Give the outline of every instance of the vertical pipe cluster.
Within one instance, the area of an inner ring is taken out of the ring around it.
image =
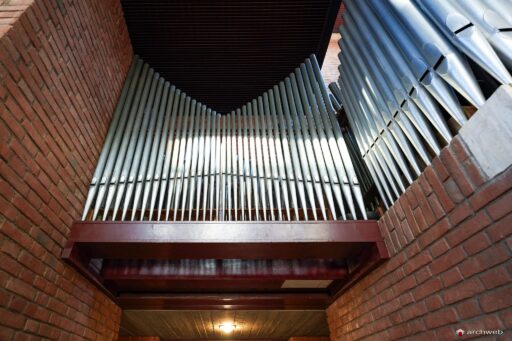
[[[459,101],[458,96],[466,100],[478,109],[486,100],[465,57],[471,60],[502,84],[512,84],[512,78],[507,68],[511,67],[512,4],[511,0],[474,0],[468,1],[448,0],[345,0],[344,24],[340,29],[340,71],[339,86],[334,83],[330,85],[335,104],[344,106],[350,126],[365,163],[386,206],[391,205],[445,144],[450,142],[453,130],[463,125],[468,118]]]
[[[82,219],[89,220],[244,221],[367,219],[359,183],[339,124],[315,57],[311,56],[283,81],[252,101],[230,113],[222,115],[195,100],[164,80],[139,58],[135,57],[117,107],[91,183]]]

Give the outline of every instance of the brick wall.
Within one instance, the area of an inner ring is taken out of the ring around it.
[[[342,2],[340,6],[339,10],[337,14],[335,24],[333,28],[333,33],[337,33],[339,32],[338,30],[340,26],[344,24],[343,15],[345,12],[346,11],[345,4]]]
[[[160,337],[152,336],[121,336],[116,340],[119,341],[159,341],[161,340]]]
[[[341,35],[338,33],[332,33],[331,37],[321,70],[322,76],[326,85],[328,85],[333,82],[337,82],[339,77],[339,72],[338,67],[340,63],[338,55],[340,51],[338,43]]]
[[[435,340],[456,340],[455,330],[501,329],[506,330],[512,328],[512,263],[511,258],[512,238],[512,166],[492,179],[486,178],[460,138],[456,137],[390,209],[378,223],[392,258],[353,287],[328,308],[327,313],[332,340],[354,340],[359,339],[388,340],[412,336],[416,339]]]
[[[60,0],[0,0],[0,340],[80,339],[101,340],[117,338],[121,310],[80,275],[60,261],[60,254],[73,220],[79,218],[90,179],[112,114],[131,60],[132,51],[119,0],[94,0],[82,1]]]

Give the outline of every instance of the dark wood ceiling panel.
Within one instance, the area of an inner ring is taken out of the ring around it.
[[[220,1],[202,0],[144,0],[122,0],[126,20],[135,52],[172,83],[195,98],[220,112],[227,112],[237,108],[256,97],[284,78],[310,54],[315,53],[321,64],[325,54],[340,0],[224,0]]]
[[[123,310],[120,335],[143,336],[147,335],[158,336],[164,339],[223,339],[227,336],[219,329],[219,325],[227,323],[237,325],[237,329],[228,337],[238,339],[287,339],[292,336],[325,336],[329,334],[326,318],[325,311],[321,310],[315,311],[195,311],[166,311],[148,310],[144,311],[134,310]]]

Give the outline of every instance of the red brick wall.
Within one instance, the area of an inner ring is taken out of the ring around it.
[[[333,29],[333,33],[339,33],[339,27],[344,24],[343,15],[345,12],[346,11],[345,4],[342,2],[339,9],[336,19]]]
[[[0,0],[0,340],[79,339],[102,340],[117,338],[120,318],[120,309],[79,274],[61,262],[60,254],[73,220],[79,218],[90,179],[112,114],[131,60],[132,51],[119,0],[91,0],[83,1],[59,0]]]
[[[435,340],[455,340],[455,330],[508,329],[512,328],[512,263],[511,259],[512,237],[512,166],[491,180],[486,180],[459,138],[455,138],[392,207],[378,223],[392,258],[353,287],[327,309],[328,319],[332,340],[352,340],[361,339],[388,340],[412,336],[416,339]]]
[[[159,341],[161,340],[160,337],[143,336],[144,337],[138,336],[121,336],[116,340],[119,341]]]
[[[338,67],[340,63],[338,55],[340,51],[338,43],[340,37],[340,33],[332,33],[331,37],[321,70],[322,76],[326,85],[328,85],[333,82],[337,82],[339,77],[339,72]]]

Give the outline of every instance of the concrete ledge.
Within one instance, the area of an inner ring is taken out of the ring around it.
[[[459,135],[470,151],[488,179],[490,179],[507,169],[512,163],[512,87],[508,85],[502,85],[461,129]]]

